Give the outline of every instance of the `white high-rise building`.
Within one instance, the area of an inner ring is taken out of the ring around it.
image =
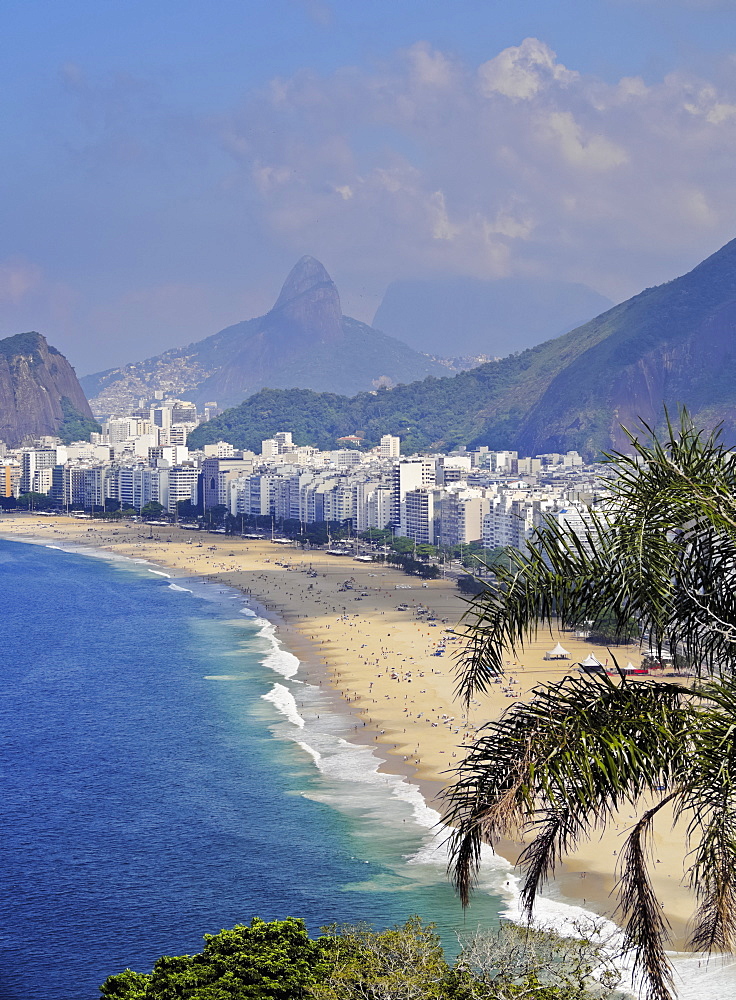
[[[199,470],[193,464],[189,465],[178,465],[168,470],[168,501],[167,508],[170,513],[174,513],[178,502],[182,500],[189,500],[195,504],[197,500],[197,486]]]
[[[385,434],[380,440],[380,457],[383,459],[396,458],[400,456],[400,437]]]
[[[490,509],[490,501],[478,490],[455,490],[442,491],[435,535],[437,544],[454,545],[481,540],[483,531],[483,519]]]
[[[20,492],[24,494],[29,492],[42,493],[48,493],[52,485],[52,471],[57,462],[62,463],[66,462],[66,450],[62,448],[41,448],[23,451],[21,455],[21,469]]]
[[[405,499],[407,492],[432,486],[435,480],[435,469],[434,462],[426,459],[412,459],[399,462],[391,469],[392,483],[391,520],[399,535],[405,535],[406,524],[405,515]]]
[[[382,485],[377,487],[368,495],[365,505],[365,520],[362,530],[370,528],[385,529],[391,518],[391,506],[392,492],[390,487]]]
[[[421,488],[406,492],[404,504],[404,513],[405,517],[403,535],[413,540],[418,544],[435,544],[435,526],[436,510],[441,493],[441,491],[434,489]]]

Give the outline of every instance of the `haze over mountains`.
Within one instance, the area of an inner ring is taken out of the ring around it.
[[[405,440],[405,450],[477,445],[518,449],[523,455],[576,449],[590,458],[609,448],[627,444],[619,425],[635,428],[641,418],[654,425],[662,424],[663,402],[672,407],[686,403],[697,422],[709,428],[722,420],[727,442],[736,443],[736,239],[683,276],[639,294],[567,334],[517,354],[446,379],[430,379],[376,393],[362,393],[352,398],[304,391],[263,391],[194,433],[192,445],[223,439],[250,449],[280,429],[293,429],[297,440],[329,447],[338,436],[356,433],[373,443],[384,433],[398,434]]]
[[[571,330],[611,307],[614,303],[584,285],[529,277],[510,277],[487,281],[466,277],[449,277],[433,279],[395,281],[389,285],[373,320],[373,326],[392,336],[398,337],[416,349],[433,355],[478,356],[501,357],[533,346]]]
[[[81,381],[96,413],[124,412],[141,397],[150,397],[155,389],[193,400],[199,405],[214,399],[222,406],[234,405],[266,386],[278,388],[302,387],[351,394],[379,385],[413,381],[428,375],[447,376],[450,371],[396,339],[342,314],[338,290],[322,264],[314,258],[306,255],[291,270],[272,309],[265,316],[233,325],[201,341],[134,364],[84,377]]]

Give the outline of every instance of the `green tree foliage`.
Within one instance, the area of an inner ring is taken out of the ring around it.
[[[678,428],[668,424],[667,436],[643,441],[631,436],[632,455],[612,454],[613,500],[582,539],[553,523],[539,530],[527,555],[515,554],[511,568],[497,570],[497,584],[476,596],[467,615],[469,650],[460,670],[459,691],[467,701],[501,675],[510,650],[517,657],[541,625],[608,618],[619,633],[634,619],[656,652],[669,647],[697,666],[700,680],[694,687],[603,676],[569,676],[559,683],[537,687],[530,702],[513,706],[500,721],[486,725],[458,770],[459,777],[448,798],[446,818],[455,828],[451,857],[454,879],[464,902],[469,898],[483,843],[528,832],[532,838],[519,860],[525,875],[522,896],[527,913],[560,859],[595,828],[612,824],[619,809],[641,810],[620,849],[619,908],[636,969],[651,1000],[668,1000],[672,995],[672,977],[665,952],[667,926],[649,877],[648,864],[653,825],[662,808],[669,805],[692,847],[686,875],[698,901],[691,942],[696,949],[730,951],[736,946],[736,693],[736,592],[732,584],[736,559],[736,456],[724,448],[717,436],[700,434],[684,411]]]
[[[61,401],[63,420],[57,432],[63,443],[67,445],[74,441],[89,441],[92,432],[101,433],[102,428],[99,423],[92,418],[86,416],[78,411],[67,397],[62,397]]]
[[[149,977],[128,971],[109,977],[101,987],[102,996],[122,1000],[269,1000],[296,1000],[309,995],[309,988],[324,977],[330,942],[324,939],[310,940],[303,920],[290,917],[280,921],[265,922],[255,917],[249,925],[240,925],[213,935],[205,935],[205,948],[198,954],[159,958]]]
[[[461,574],[457,580],[457,588],[462,594],[474,596],[479,594],[486,589],[487,585],[484,581],[480,580],[469,574]]]
[[[415,915],[402,924],[378,932],[366,925],[333,925],[315,940],[309,938],[303,921],[293,918],[267,923],[255,918],[247,925],[205,936],[205,947],[200,954],[160,958],[148,976],[129,970],[109,977],[100,988],[103,997],[113,1000],[345,1000],[569,1000],[592,1000],[609,996],[616,980],[606,953],[588,938],[564,939],[545,932],[528,932],[505,924],[498,932],[478,933],[469,938],[453,968],[447,961],[434,925],[426,925]]]
[[[226,516],[229,514],[228,509],[225,505],[219,504],[208,508],[204,511],[204,520],[207,525],[211,527],[220,526],[224,525]]]
[[[17,507],[21,509],[38,510],[48,510],[54,506],[53,502],[47,494],[42,494],[35,492],[21,494],[17,499]]]
[[[197,504],[193,504],[190,499],[184,499],[177,502],[177,516],[183,520],[196,520],[201,511],[201,510]]]
[[[445,959],[439,936],[432,925],[426,927],[418,917],[412,917],[404,924],[378,932],[365,925],[334,926],[326,929],[332,941],[331,961],[324,979],[315,988],[313,996],[319,1000],[351,1000],[355,998],[374,998],[378,1000],[435,1000],[453,995],[453,979],[450,968]]]
[[[164,507],[157,501],[150,501],[141,508],[141,515],[144,517],[156,517],[161,515],[164,511]]]
[[[364,437],[364,447],[374,447],[385,433],[401,436],[404,453],[410,453],[434,447],[451,450],[454,446],[472,444],[481,434],[483,443],[495,447],[510,447],[522,410],[518,397],[515,404],[520,416],[504,422],[500,429],[489,436],[484,432],[483,408],[496,392],[511,386],[517,373],[523,370],[524,362],[515,357],[491,363],[450,378],[430,378],[393,388],[361,393],[352,397],[300,389],[283,390],[265,389],[194,430],[187,441],[194,448],[225,439],[236,447],[258,451],[262,440],[287,427],[293,431],[295,442],[329,450],[337,447],[337,438],[359,431]]]
[[[387,555],[386,560],[389,564],[401,567],[406,574],[419,576],[423,579],[437,579],[440,574],[439,566],[416,559],[411,555],[396,552],[392,552]]]

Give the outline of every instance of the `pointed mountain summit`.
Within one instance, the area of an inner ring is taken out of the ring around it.
[[[264,388],[304,388],[329,392],[354,393],[380,385],[410,382],[431,375],[442,377],[449,375],[449,370],[395,338],[342,314],[339,292],[324,266],[316,258],[304,255],[290,271],[272,309],[264,316],[231,326],[199,342],[131,365],[84,377],[81,382],[97,414],[125,412],[142,396],[150,396],[156,388],[202,403],[214,399],[222,406],[232,406]]]
[[[287,277],[274,306],[264,319],[264,324],[290,330],[294,336],[312,340],[316,339],[321,343],[339,341],[342,335],[342,312],[338,290],[323,265],[312,256],[304,256],[297,263]]]
[[[318,290],[325,292],[323,298],[329,302],[341,312],[339,296],[337,289],[330,276],[320,261],[310,255],[305,255],[296,264],[289,273],[283,285],[272,311],[278,310],[291,303],[308,293]]]

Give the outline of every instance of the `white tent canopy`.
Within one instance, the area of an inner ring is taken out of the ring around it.
[[[561,659],[569,659],[570,654],[562,646],[558,641],[556,646],[551,650],[545,653],[544,658],[546,660]]]
[[[603,665],[592,652],[585,660],[580,663],[580,666],[585,667],[596,667],[600,668],[604,666]]]

